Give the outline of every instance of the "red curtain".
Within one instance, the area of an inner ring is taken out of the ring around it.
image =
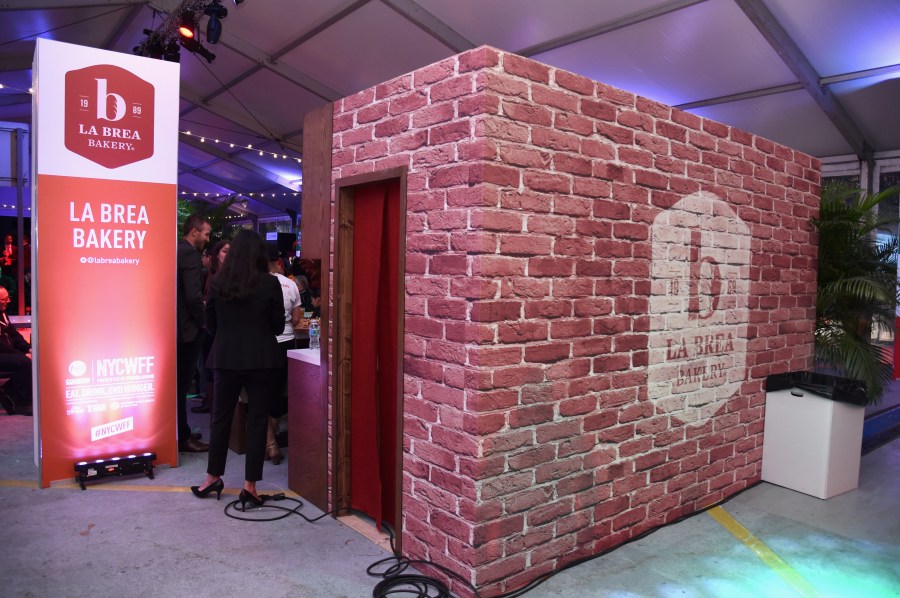
[[[351,506],[371,516],[380,529],[383,520],[397,528],[394,515],[397,502],[397,461],[398,345],[399,219],[400,181],[396,180],[367,185],[354,190],[352,322],[350,500]]]

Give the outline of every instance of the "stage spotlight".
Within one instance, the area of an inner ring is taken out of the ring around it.
[[[176,63],[180,62],[180,47],[176,42],[172,41],[166,45],[162,55],[163,60]]]
[[[178,30],[179,34],[183,39],[190,40],[196,40],[197,36],[197,22],[193,15],[189,12],[182,13],[182,15]]]
[[[137,46],[133,48],[133,51],[136,55],[159,59],[163,58],[163,48],[159,38],[154,31],[144,28],[143,33],[148,37]]]
[[[217,44],[222,32],[222,25],[220,19],[227,16],[227,9],[220,4],[220,0],[214,0],[211,4],[207,6],[204,12],[210,17],[207,26],[207,41],[211,44]]]
[[[181,46],[193,53],[199,54],[206,59],[208,63],[212,63],[216,56],[202,45],[200,42],[195,39],[190,40],[182,39],[180,42]]]

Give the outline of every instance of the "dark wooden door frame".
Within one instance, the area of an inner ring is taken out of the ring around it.
[[[333,423],[332,495],[334,499],[334,509],[350,509],[350,385],[352,334],[353,217],[355,189],[363,185],[400,179],[398,274],[398,327],[397,410],[396,501],[394,517],[397,526],[402,528],[403,388],[404,321],[405,309],[405,275],[407,167],[401,167],[338,179],[335,183],[336,208],[334,238],[333,346],[332,363],[334,368]],[[399,528],[395,533],[396,550],[400,554],[402,534]]]

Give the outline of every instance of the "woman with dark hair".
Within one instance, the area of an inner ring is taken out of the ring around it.
[[[229,437],[234,411],[242,388],[246,390],[248,401],[245,480],[239,499],[243,509],[248,502],[253,506],[261,506],[263,501],[256,492],[256,482],[262,478],[272,383],[284,359],[275,337],[284,327],[284,314],[281,288],[277,280],[268,274],[268,262],[266,244],[256,232],[242,229],[231,243],[227,259],[211,280],[206,306],[207,326],[214,339],[207,364],[214,372],[215,396],[206,482],[190,489],[200,499],[215,492],[218,500],[225,485],[221,478],[225,470]]]
[[[205,294],[208,294],[210,281],[213,276],[220,270],[230,249],[231,242],[228,240],[220,240],[213,248],[210,253],[210,263],[208,271],[207,283],[205,291]]]

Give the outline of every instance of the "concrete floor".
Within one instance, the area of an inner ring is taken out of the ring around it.
[[[226,491],[218,503],[214,497],[201,500],[193,496],[188,487],[202,482],[206,470],[207,454],[182,454],[179,468],[157,467],[154,481],[141,474],[92,482],[84,492],[73,481],[57,482],[48,489],[38,489],[32,450],[33,429],[31,417],[2,415],[0,421],[0,546],[4,547],[0,563],[0,597],[227,597],[251,595],[258,597],[369,597],[378,580],[366,574],[366,567],[391,553],[329,516],[311,525],[296,515],[274,522],[247,522],[231,519],[222,514],[227,503],[236,499],[243,480],[244,456],[230,452],[225,477]],[[263,480],[257,485],[260,493],[273,494],[287,490],[287,466],[285,460],[277,466],[265,463]],[[191,422],[207,436],[207,415],[190,415]],[[310,519],[322,513],[306,504],[301,510]],[[275,504],[294,507],[285,500]]]
[[[526,595],[530,598],[586,596],[625,598],[650,597],[685,597],[770,598],[777,597],[878,598],[900,595],[900,439],[872,451],[863,458],[859,488],[825,501],[764,482],[726,502],[718,512],[706,512],[660,530],[597,559],[559,574]],[[744,534],[740,540],[731,531]]]
[[[366,575],[366,567],[389,552],[330,516],[312,525],[295,516],[269,523],[236,521],[223,515],[223,508],[240,491],[244,457],[230,453],[222,501],[194,499],[187,487],[202,481],[207,455],[184,454],[180,468],[157,468],[155,481],[140,475],[96,482],[83,492],[72,482],[55,483],[50,489],[38,490],[32,452],[32,418],[0,415],[0,546],[0,596],[205,597],[252,595],[259,597],[369,597],[378,579]],[[824,501],[763,482],[716,509],[660,530],[597,559],[560,573],[526,594],[531,598],[568,597],[804,597],[869,598],[900,596],[900,439],[878,447],[863,458],[859,489]],[[273,494],[287,489],[287,468],[284,462],[278,466],[266,465],[260,492]],[[204,431],[206,416],[191,415],[193,423]],[[308,504],[302,510],[310,518],[320,513]]]

